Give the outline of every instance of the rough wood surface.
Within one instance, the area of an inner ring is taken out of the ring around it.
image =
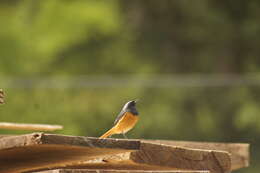
[[[250,148],[249,144],[245,143],[223,143],[203,142],[194,142],[180,141],[160,140],[142,140],[158,144],[165,144],[175,146],[185,147],[197,149],[216,150],[226,151],[230,153],[231,155],[231,170],[235,170],[249,166],[250,157],[249,146]]]
[[[0,139],[6,137],[12,136],[14,135],[0,135]]]
[[[47,168],[62,167],[75,164],[83,160],[89,160],[101,155],[123,153],[121,152],[132,151],[140,148],[140,141],[130,140],[126,141],[126,140],[111,139],[101,140],[97,138],[85,137],[69,136],[48,134],[40,133],[33,133],[33,134],[17,136],[5,137],[0,139],[0,173],[8,173],[28,171]]]
[[[226,173],[230,172],[231,161],[230,157],[228,153],[223,151],[203,150],[192,149],[181,147],[177,147],[166,145],[160,144],[156,144],[141,142],[140,149],[137,151],[114,155],[100,157],[86,162],[83,162],[76,166],[69,167],[69,168],[100,169],[121,169],[149,170],[208,170],[212,173]]]
[[[57,170],[52,170],[37,172],[33,172],[36,173],[211,173],[208,171],[189,171],[181,170],[173,171],[169,170],[165,171],[159,171],[153,170],[155,171],[143,170],[111,170],[107,169],[109,170],[100,169],[102,170],[88,169],[55,169]]]
[[[4,93],[2,89],[0,89],[0,104],[3,104],[4,102]]]
[[[229,153],[224,151],[220,151],[199,149],[193,149],[184,147],[154,143],[137,140],[111,139],[113,138],[104,139],[85,137],[69,136],[39,133],[38,133],[26,135],[5,137],[0,139],[0,172],[3,173],[7,172],[10,173],[26,171],[31,171],[62,168],[79,169],[100,169],[135,170],[172,170],[180,171],[185,170],[210,170],[211,173],[229,173],[231,166],[231,161]]]
[[[16,123],[0,122],[0,129],[4,129],[21,130],[25,130],[42,131],[50,131],[59,130],[63,128],[64,127],[60,125],[56,125],[40,124],[32,124]]]

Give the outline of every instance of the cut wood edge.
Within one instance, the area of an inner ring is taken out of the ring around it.
[[[59,130],[63,129],[63,126],[59,125],[40,124],[33,124],[17,123],[1,122],[0,123],[0,129],[17,130],[24,130],[41,131],[50,131]]]
[[[199,142],[181,141],[161,140],[141,140],[141,141],[154,143],[157,144],[164,144],[173,146],[177,146],[191,148],[196,149],[215,150],[225,151],[230,153],[231,155],[231,170],[236,170],[242,168],[248,167],[250,163],[250,144],[246,143],[225,143],[205,142]]]
[[[178,170],[187,170],[191,171],[198,170],[208,170],[212,173],[226,173],[230,172],[231,159],[229,153],[222,151],[203,150],[193,149],[163,145],[142,142],[139,150],[134,152],[130,152],[113,155],[109,155],[95,158],[95,159],[84,162],[79,163],[79,165],[75,165],[67,168],[71,168],[92,169],[106,169],[129,170],[165,170],[169,171]]]
[[[30,171],[56,168],[60,168],[64,167],[68,165],[73,165],[83,160],[88,160],[96,158],[98,156],[113,154],[123,153],[129,151],[134,151],[139,149],[140,145],[140,141],[131,140],[127,141],[126,140],[110,139],[101,139],[88,137],[72,136],[59,135],[40,133],[33,133],[33,134],[14,136],[5,137],[0,139],[0,173],[13,173]]]
[[[222,151],[210,150],[194,149],[183,147],[174,146],[162,144],[155,144],[143,142],[141,144],[140,150],[136,151],[137,152],[132,152],[130,157],[133,161],[146,164],[148,162],[152,163],[159,166],[173,167],[178,169],[199,170],[208,170],[212,173],[229,173],[231,169],[231,160],[229,152]],[[153,160],[150,158],[155,158]]]

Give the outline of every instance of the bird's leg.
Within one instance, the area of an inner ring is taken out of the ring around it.
[[[128,139],[125,133],[122,133],[125,139]]]

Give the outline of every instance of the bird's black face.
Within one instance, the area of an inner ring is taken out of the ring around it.
[[[136,101],[130,101],[128,104],[129,107],[134,107],[136,105]]]
[[[136,106],[136,101],[131,101],[127,102],[123,108],[125,111],[133,113],[134,115],[138,115],[138,114],[137,110],[135,106]]]

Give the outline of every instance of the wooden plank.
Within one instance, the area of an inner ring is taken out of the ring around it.
[[[0,129],[5,129],[20,130],[24,130],[41,131],[49,131],[60,130],[64,127],[60,125],[56,125],[40,124],[32,124],[16,123],[0,122]]]
[[[0,139],[5,137],[9,137],[11,135],[0,135]]]
[[[118,154],[116,155],[110,155],[95,158],[94,160],[90,160],[85,162],[81,162],[79,165],[75,165],[67,168],[98,169],[104,169],[137,170],[208,170],[212,173],[226,173],[230,172],[231,162],[229,153],[223,151],[203,150],[192,149],[181,147],[172,146],[161,144],[154,144],[145,142],[141,142],[140,148],[138,151]]]
[[[101,155],[113,154],[122,153],[128,151],[133,151],[139,149],[140,145],[140,141],[130,140],[124,140],[112,139],[100,140],[97,138],[86,137],[70,136],[58,135],[39,133],[35,133],[26,135],[5,137],[0,139],[0,173],[15,173],[40,169],[52,168],[59,167],[63,167],[68,165],[72,165],[80,161],[85,160],[89,160]]]
[[[3,104],[4,102],[4,93],[2,89],[0,89],[0,104]]]
[[[203,142],[196,142],[180,141],[160,140],[142,140],[146,142],[151,142],[157,144],[165,144],[175,146],[185,147],[197,149],[214,150],[220,150],[229,152],[231,155],[231,170],[236,170],[241,168],[248,167],[249,165],[250,158],[250,154],[249,149],[250,145],[246,143],[223,143]]]
[[[101,170],[93,169],[58,169],[54,170],[49,170],[45,171],[35,172],[33,173],[211,173],[208,171],[196,171],[178,170],[169,170],[165,171],[155,170],[150,171],[148,170],[116,170],[106,169],[108,170],[100,169]]]
[[[231,163],[230,155],[224,151],[205,150],[193,149],[182,147],[160,144],[153,144],[153,143],[134,140],[114,139],[102,139],[96,138],[58,135],[39,133],[35,133],[33,134],[0,138],[0,172],[6,172],[11,173],[49,169],[64,168],[100,169],[135,170],[210,170],[211,173],[227,173],[230,171]]]
[[[197,149],[216,150],[222,150],[231,153],[231,169],[234,170],[244,167],[247,167],[249,164],[249,144],[242,143],[218,143],[196,142],[178,141],[158,140],[143,140],[141,141],[154,143],[161,144],[165,144],[175,146],[191,148]],[[5,137],[5,136],[1,136],[3,137]]]

